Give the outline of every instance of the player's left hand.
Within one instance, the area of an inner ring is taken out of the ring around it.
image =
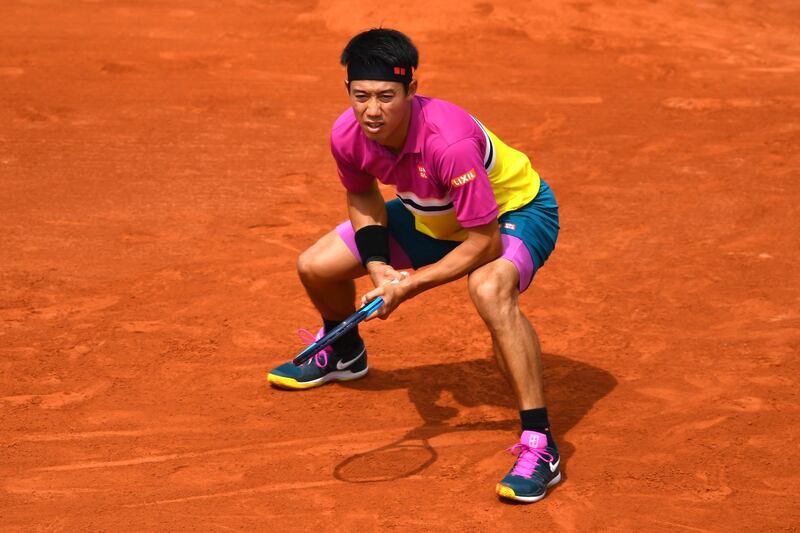
[[[400,281],[408,276],[408,272],[395,270],[391,265],[379,262],[370,262],[367,266],[368,273],[373,282],[374,286],[378,287],[395,280]]]
[[[365,305],[380,296],[384,298],[384,303],[376,312],[366,319],[367,321],[376,318],[384,320],[404,301],[408,298],[410,286],[408,281],[409,277],[407,272],[402,272],[403,278],[399,280],[388,281],[382,285],[370,291],[361,298],[361,306]]]

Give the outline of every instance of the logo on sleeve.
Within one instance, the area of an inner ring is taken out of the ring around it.
[[[426,169],[421,165],[419,165],[417,166],[420,177],[424,179],[428,179],[428,177]]]
[[[460,187],[471,181],[475,179],[477,175],[474,168],[464,174],[452,179],[451,182],[452,186],[456,188]]]

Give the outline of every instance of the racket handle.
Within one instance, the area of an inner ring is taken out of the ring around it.
[[[365,319],[383,305],[384,301],[382,297],[378,297],[364,306],[342,322],[320,339],[311,344],[293,359],[293,364],[298,367],[315,355],[329,346],[338,339],[351,330],[359,323]]]

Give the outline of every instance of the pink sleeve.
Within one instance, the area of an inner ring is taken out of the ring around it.
[[[368,191],[371,187],[375,178],[354,165],[339,151],[332,137],[331,142],[331,152],[336,162],[338,175],[343,185],[348,191],[356,193]]]
[[[475,139],[470,138],[462,140],[447,147],[438,159],[439,167],[436,173],[448,191],[455,207],[457,218],[462,227],[467,228],[483,225],[496,220],[499,210],[483,161],[483,152]]]

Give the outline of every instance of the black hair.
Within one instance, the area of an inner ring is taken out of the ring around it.
[[[342,52],[339,62],[345,67],[352,63],[367,66],[400,66],[417,69],[419,58],[417,49],[409,37],[396,30],[385,28],[374,28],[358,34],[351,39]],[[408,83],[404,83],[406,91],[408,91]]]

